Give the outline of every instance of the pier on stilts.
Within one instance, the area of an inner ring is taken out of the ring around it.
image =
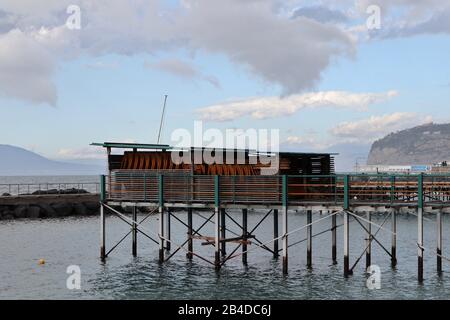
[[[184,253],[189,260],[198,259],[205,261],[219,271],[229,260],[240,258],[244,266],[249,263],[249,252],[257,249],[269,251],[276,260],[281,256],[282,273],[289,274],[289,249],[300,242],[294,243],[289,241],[291,235],[306,231],[306,268],[314,268],[313,239],[326,233],[331,233],[330,260],[338,265],[337,248],[337,232],[343,232],[342,252],[342,270],[344,277],[349,278],[360,261],[365,260],[366,269],[371,265],[374,246],[385,252],[393,269],[400,263],[397,259],[397,217],[400,212],[408,212],[417,216],[417,238],[407,240],[417,247],[417,275],[419,283],[424,281],[424,241],[424,214],[429,213],[436,214],[436,248],[432,249],[436,256],[436,273],[442,274],[442,260],[450,260],[443,254],[443,213],[450,212],[450,175],[430,175],[334,174],[329,155],[308,155],[308,166],[317,169],[317,162],[328,169],[328,174],[311,174],[311,170],[303,174],[279,174],[271,175],[243,174],[242,167],[233,171],[225,167],[197,174],[198,167],[171,167],[170,160],[158,154],[169,153],[170,147],[165,145],[146,145],[105,143],[99,144],[107,149],[110,174],[101,176],[101,231],[100,259],[105,260],[128,235],[132,236],[132,254],[136,256],[138,235],[147,238],[159,246],[159,262],[165,263],[178,253]],[[114,215],[130,226],[130,232],[110,249],[106,247],[106,212]],[[363,252],[351,253],[350,246],[352,233],[350,227],[352,221],[352,228],[360,228],[366,234]],[[257,228],[265,221],[273,222],[273,232],[271,241],[260,241]],[[172,222],[184,226],[187,235],[184,243],[175,243],[172,239]],[[288,222],[291,212],[303,212],[306,216],[306,225],[296,225]],[[253,227],[249,227],[248,218],[252,210],[265,211],[264,215]],[[159,215],[158,225],[146,225],[146,229],[151,228],[154,233],[145,232],[141,226],[151,215]],[[211,255],[201,255],[195,252],[195,245],[198,241],[211,248]],[[314,225],[328,221],[330,229],[314,234]],[[381,224],[374,223],[372,218],[373,212],[385,212],[384,219]],[[390,233],[390,245],[383,244],[378,237],[380,232]],[[132,149],[131,153],[116,155],[111,154],[111,148]],[[137,213],[140,208],[146,208],[147,216],[139,222]],[[203,234],[202,230],[210,223],[214,226],[212,234]],[[199,210],[204,213],[200,224],[193,223]],[[229,232],[228,224],[236,226],[239,230],[238,234]],[[187,212],[186,221],[180,218],[179,211]],[[342,217],[342,226],[337,225],[337,216]],[[290,159],[298,159],[302,154],[290,155]],[[121,208],[132,208],[130,216]],[[138,149],[149,149],[153,151],[140,153]],[[241,219],[236,218],[236,211],[240,213]],[[231,209],[235,214],[229,215]]]

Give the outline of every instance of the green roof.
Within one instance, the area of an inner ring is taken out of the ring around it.
[[[150,144],[130,143],[105,142],[101,143],[91,143],[92,146],[98,146],[106,148],[131,149],[141,149],[164,150],[170,150],[175,148],[171,146],[166,144]],[[188,148],[180,148],[180,150],[185,151],[192,150],[190,151],[203,150],[209,150],[226,151],[230,152],[230,151],[256,154],[267,153],[265,152],[260,152],[256,150],[244,149],[235,149],[217,148],[195,147]],[[284,155],[289,155],[293,156],[298,155],[308,155],[312,156],[331,155],[337,155],[337,153],[320,153],[290,152],[286,152],[281,151],[277,152],[266,152],[269,153],[278,153]]]
[[[109,142],[106,142],[102,143],[91,143],[91,146],[98,146],[108,148],[132,149],[151,149],[162,150],[171,149],[173,148],[169,145],[163,144],[151,144],[129,143],[123,143]]]

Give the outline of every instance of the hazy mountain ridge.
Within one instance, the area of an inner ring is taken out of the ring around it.
[[[102,166],[81,164],[61,162],[48,159],[35,153],[19,147],[8,145],[0,145],[0,176],[13,176],[36,175],[85,175],[100,174],[104,172],[104,168]]]
[[[373,143],[368,159],[368,165],[429,165],[444,161],[450,160],[450,124],[435,124],[431,123],[390,134],[384,138]]]

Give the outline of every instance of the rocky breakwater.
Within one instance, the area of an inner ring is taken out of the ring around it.
[[[98,194],[92,194],[84,190],[74,189],[69,189],[65,190],[56,190],[40,191],[30,194],[22,194],[18,196],[13,196],[6,194],[0,195],[0,220],[24,219],[55,218],[74,216],[90,216],[98,214],[100,207]]]

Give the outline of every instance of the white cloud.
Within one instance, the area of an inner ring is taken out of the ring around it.
[[[372,1],[362,0],[330,1],[325,9],[321,1],[310,1],[307,6],[299,7],[299,1],[262,0],[240,1],[182,0],[178,6],[159,0],[39,0],[2,0],[0,7],[0,48],[8,54],[8,66],[18,66],[19,73],[14,72],[4,66],[6,60],[0,61],[2,76],[0,92],[4,95],[36,102],[55,104],[57,94],[53,80],[54,71],[61,61],[81,56],[96,57],[108,54],[132,55],[139,54],[158,54],[176,49],[183,49],[194,54],[198,51],[222,55],[265,82],[280,88],[284,95],[298,94],[311,89],[320,81],[323,71],[334,61],[340,57],[354,56],[357,46],[354,35],[366,16],[364,9]],[[423,33],[450,32],[450,3],[436,0],[425,1],[415,0],[379,0],[378,4],[387,10],[382,29],[384,36],[405,36]],[[67,16],[66,9],[69,4],[76,4],[81,7],[82,19],[82,30],[70,31],[65,26]],[[217,79],[197,70],[203,80],[217,86]],[[39,76],[33,73],[34,62],[43,57],[37,65],[45,68]],[[19,30],[21,41],[12,41],[18,37],[12,30]],[[22,83],[33,90],[25,92]],[[355,14],[357,7],[361,9],[359,16]],[[28,43],[26,52],[23,51],[24,43]]]
[[[161,17],[159,1],[151,1],[133,0],[125,2],[120,0],[100,0],[96,1],[80,0],[44,0],[40,1],[30,0],[19,1],[3,0],[0,5],[0,18],[7,17],[7,23],[0,25],[0,92],[3,96],[21,99],[26,101],[56,105],[57,101],[56,86],[54,82],[54,72],[59,64],[68,59],[75,59],[84,54],[91,57],[111,53],[115,53],[127,55],[144,52],[151,53],[158,49],[162,48],[170,28],[164,25],[166,20]],[[69,30],[65,25],[68,15],[66,9],[69,4],[79,4],[81,8],[82,30]]]
[[[347,141],[364,142],[364,141],[371,142],[388,134],[396,131],[427,123],[432,122],[432,118],[429,116],[424,117],[423,115],[411,112],[398,112],[396,113],[388,114],[380,116],[371,116],[370,118],[349,122],[342,123],[331,129],[330,132],[333,136],[339,139],[346,139]]]
[[[163,59],[155,63],[146,62],[144,66],[148,68],[155,69],[174,75],[174,76],[189,80],[200,80],[205,81],[217,88],[220,88],[220,84],[217,78],[213,76],[204,74],[193,65],[191,63],[178,59],[170,58],[168,59]]]
[[[64,159],[69,160],[86,160],[105,159],[106,154],[104,148],[94,147],[85,147],[87,148],[72,149],[64,148],[58,150],[57,154],[57,158],[64,160]]]
[[[101,0],[91,1],[85,0],[69,1],[65,0],[19,1],[3,0],[0,6],[1,13],[8,18],[7,24],[0,26],[6,29],[10,27],[20,29],[24,37],[41,44],[26,53],[31,56],[45,48],[46,53],[52,57],[51,65],[56,66],[61,60],[79,57],[82,54],[95,57],[107,54],[133,55],[143,53],[153,54],[168,50],[181,48],[193,52],[199,51],[222,54],[234,62],[269,84],[280,86],[285,94],[298,93],[315,85],[321,79],[321,74],[334,57],[354,54],[355,46],[349,35],[337,27],[302,17],[294,19],[279,14],[274,8],[279,2],[275,0],[255,1],[236,1],[184,0],[181,6],[169,6],[164,2],[156,0],[149,1],[139,0],[124,1],[118,0]],[[25,71],[16,75],[16,85],[0,83],[0,89],[5,94],[20,98],[24,98],[19,85],[23,80],[38,86],[44,82],[48,87],[54,86],[52,68],[47,68],[48,72],[42,74],[40,79],[25,77]],[[82,16],[82,30],[70,31],[64,27],[67,17],[66,11],[67,5],[72,3],[80,5]],[[202,79],[216,86],[218,79],[200,72]],[[45,96],[39,98],[51,104],[55,104],[55,96]],[[12,53],[13,64],[21,64]],[[2,39],[0,46],[12,46]]]
[[[273,8],[277,1],[236,1],[185,0],[185,12],[180,21],[181,28],[186,35],[186,40],[191,48],[195,48],[209,52],[225,54],[234,62],[245,67],[252,73],[269,83],[279,85],[285,94],[298,93],[306,89],[310,89],[320,80],[322,71],[327,68],[333,58],[344,55],[351,56],[355,51],[355,46],[350,36],[338,27],[322,23],[303,17],[293,19],[280,14]]]
[[[29,37],[20,30],[12,30],[6,34],[0,35],[0,95],[10,97],[17,98],[36,103],[48,103],[51,105],[56,105],[57,95],[56,88],[51,79],[55,66],[53,58],[47,50],[34,39]]]
[[[284,144],[289,145],[294,145],[303,150],[323,151],[328,149],[332,147],[334,143],[325,139],[322,139],[315,135],[306,135],[302,136],[288,136],[284,143]]]
[[[341,108],[359,110],[367,110],[368,106],[374,104],[383,102],[394,97],[398,94],[395,90],[384,93],[354,93],[335,91],[319,92],[297,95],[293,95],[286,97],[270,97],[256,98],[219,104],[195,110],[202,120],[209,121],[229,121],[249,116],[255,119],[264,119],[291,115],[305,108],[322,108],[326,107]]]
[[[319,152],[328,151],[341,148],[345,146],[349,147],[353,145],[358,146],[364,145],[368,146],[376,140],[394,132],[402,130],[432,122],[432,116],[425,116],[411,112],[399,112],[378,116],[372,116],[368,118],[359,120],[341,123],[329,130],[329,135],[323,136],[314,133],[310,134],[307,133],[301,136],[291,135],[287,137],[283,144],[288,147],[293,146],[302,150],[307,150]],[[344,153],[348,153],[347,149]]]

